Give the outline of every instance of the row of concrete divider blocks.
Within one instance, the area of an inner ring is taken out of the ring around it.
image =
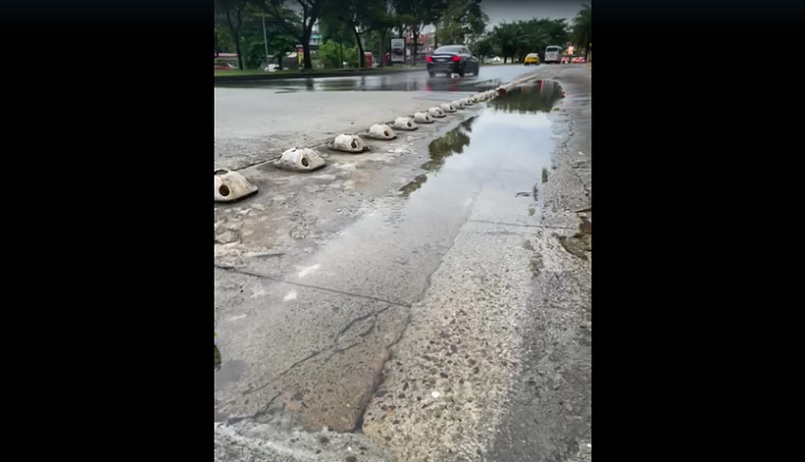
[[[418,128],[417,124],[429,124],[434,122],[434,118],[442,118],[451,113],[477,103],[484,102],[507,93],[512,89],[530,78],[525,78],[461,99],[431,107],[426,111],[417,112],[412,116],[397,117],[393,123],[374,124],[362,135],[367,138],[382,140],[392,140],[398,138],[395,130],[412,131]],[[215,172],[215,202],[234,202],[257,192],[257,188],[238,172],[218,168]],[[294,147],[285,151],[272,162],[276,168],[299,172],[310,172],[326,166],[324,158],[314,149]],[[354,154],[362,153],[369,150],[360,134],[344,134],[337,135],[327,146],[330,150]]]

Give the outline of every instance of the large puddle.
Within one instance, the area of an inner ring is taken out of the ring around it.
[[[459,193],[478,186],[486,188],[511,188],[518,184],[518,189],[511,192],[511,197],[535,196],[540,183],[548,182],[551,169],[551,154],[554,147],[551,130],[551,124],[548,114],[563,95],[560,85],[552,81],[538,81],[516,88],[506,95],[493,99],[487,108],[478,115],[465,121],[429,145],[429,161],[421,166],[427,171],[400,189],[401,195],[412,199],[416,196],[423,196]]]

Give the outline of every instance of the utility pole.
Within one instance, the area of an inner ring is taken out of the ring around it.
[[[268,68],[269,62],[269,57],[267,43],[267,35],[266,28],[265,15],[262,15],[263,34],[264,36],[264,44],[266,60],[266,68]]]

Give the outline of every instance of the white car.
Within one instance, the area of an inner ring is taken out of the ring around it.
[[[548,46],[545,51],[545,55],[544,62],[548,63],[552,62],[557,63],[561,62],[562,56],[562,48],[558,46]]]

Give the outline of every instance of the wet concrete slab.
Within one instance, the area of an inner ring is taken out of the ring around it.
[[[337,433],[329,430],[301,431],[285,422],[275,422],[264,424],[245,420],[232,423],[214,423],[215,443],[214,461],[219,462],[241,461],[292,462],[304,461],[309,462],[389,462],[393,457],[381,447],[367,440],[364,435],[353,433]]]
[[[364,433],[377,442],[385,442],[398,460],[476,460],[490,432],[499,423],[495,410],[501,408],[509,384],[517,374],[519,349],[518,322],[530,291],[529,255],[521,245],[530,233],[522,228],[468,222],[456,237],[452,248],[443,258],[440,267],[431,277],[431,285],[424,299],[412,307],[412,321],[403,339],[393,350],[393,357],[384,370],[385,381],[381,388],[382,396],[375,395],[367,411],[363,427]]]
[[[317,429],[325,426],[337,431],[352,431],[356,426],[380,376],[379,372],[387,358],[387,348],[395,342],[405,329],[408,317],[407,307],[326,290],[279,282],[230,270],[216,270],[216,281],[235,281],[245,294],[245,299],[229,309],[226,318],[220,320],[216,328],[221,365],[215,376],[216,420],[223,421],[247,417],[253,418],[288,413],[308,428]],[[300,273],[311,270],[301,267]]]
[[[383,397],[376,397],[369,406],[364,423],[364,432],[376,441],[385,441],[399,460],[475,460],[491,441],[491,431],[500,423],[497,411],[503,407],[509,384],[518,376],[522,338],[518,329],[530,314],[527,308],[532,288],[530,282],[545,265],[540,261],[537,265],[531,239],[542,223],[541,202],[533,187],[543,185],[543,170],[550,167],[554,144],[551,140],[551,121],[547,114],[561,96],[561,89],[551,83],[550,93],[541,82],[494,101],[485,112],[458,129],[455,135],[441,140],[454,146],[425,168],[429,171],[419,188],[411,193],[411,199],[459,190],[471,179],[481,187],[468,203],[471,211],[434,274],[424,299],[412,307],[412,321],[402,341],[393,350],[392,360],[386,365]],[[449,174],[456,169],[465,173],[461,176]]]
[[[591,158],[590,131],[590,80],[583,73],[573,69],[562,69],[558,76],[569,97],[556,113],[558,125],[572,126],[572,130],[562,138],[554,155],[557,167],[544,187],[545,201],[543,212],[547,220],[563,219],[566,229],[539,228],[528,241],[534,264],[534,288],[527,304],[534,308],[523,323],[522,366],[517,378],[513,381],[501,413],[501,422],[484,454],[485,459],[501,462],[573,460],[578,461],[591,461],[591,352],[592,336],[591,265],[591,184],[589,174]],[[578,233],[582,233],[582,246],[569,247],[565,244]]]
[[[263,422],[268,425],[301,424],[311,433],[325,425],[344,433],[360,428],[373,445],[387,447],[394,455],[389,460],[498,460],[483,455],[501,454],[524,433],[516,433],[518,411],[506,405],[512,400],[564,411],[575,423],[589,408],[583,369],[584,351],[567,349],[567,341],[590,342],[578,329],[568,329],[569,323],[589,323],[584,306],[588,301],[589,263],[567,251],[560,239],[578,232],[579,214],[568,207],[578,202],[589,208],[581,178],[566,189],[562,186],[576,170],[563,154],[554,170],[554,153],[573,146],[562,144],[567,132],[557,134],[554,112],[549,102],[555,90],[531,85],[530,92],[513,93],[500,107],[482,106],[459,125],[431,142],[415,141],[401,157],[375,160],[395,173],[384,176],[390,193],[364,204],[356,218],[325,239],[310,241],[312,251],[296,255],[281,266],[233,260],[235,269],[217,270],[218,346],[223,360],[216,386],[216,416],[233,426]],[[575,381],[567,395],[528,395],[515,384],[525,382],[525,366],[544,357],[552,342],[558,342],[570,365],[547,376],[544,388]],[[562,434],[565,423],[553,412],[542,415],[555,420],[539,427],[554,433],[528,450],[569,454],[584,425]],[[403,180],[393,166],[421,158],[422,167]],[[310,235],[329,217],[311,211]],[[542,335],[532,347],[524,346],[530,335]],[[503,127],[494,122],[500,117],[512,117]],[[250,454],[260,453],[254,446],[246,445]]]
[[[238,285],[242,291],[253,294],[228,310],[229,318],[218,327],[219,336],[228,340],[219,343],[224,361],[216,377],[219,418],[244,417],[269,412],[281,403],[282,412],[290,412],[308,428],[326,426],[348,432],[355,428],[374,387],[380,382],[380,371],[388,356],[388,349],[407,324],[409,306],[422,297],[443,257],[455,244],[456,235],[469,219],[475,200],[486,191],[508,190],[517,178],[525,184],[530,180],[513,164],[533,164],[541,153],[530,137],[512,136],[512,121],[495,122],[502,115],[488,107],[428,145],[429,159],[423,167],[432,180],[375,204],[375,209],[341,232],[313,256],[282,277],[259,271],[259,265],[220,270],[217,279],[254,278],[247,286]],[[351,342],[346,342],[343,328],[360,319],[352,328],[361,333]],[[497,208],[510,210],[517,205],[513,194]],[[525,119],[515,130],[540,126],[537,120]],[[532,184],[538,176],[539,167],[530,174]]]

